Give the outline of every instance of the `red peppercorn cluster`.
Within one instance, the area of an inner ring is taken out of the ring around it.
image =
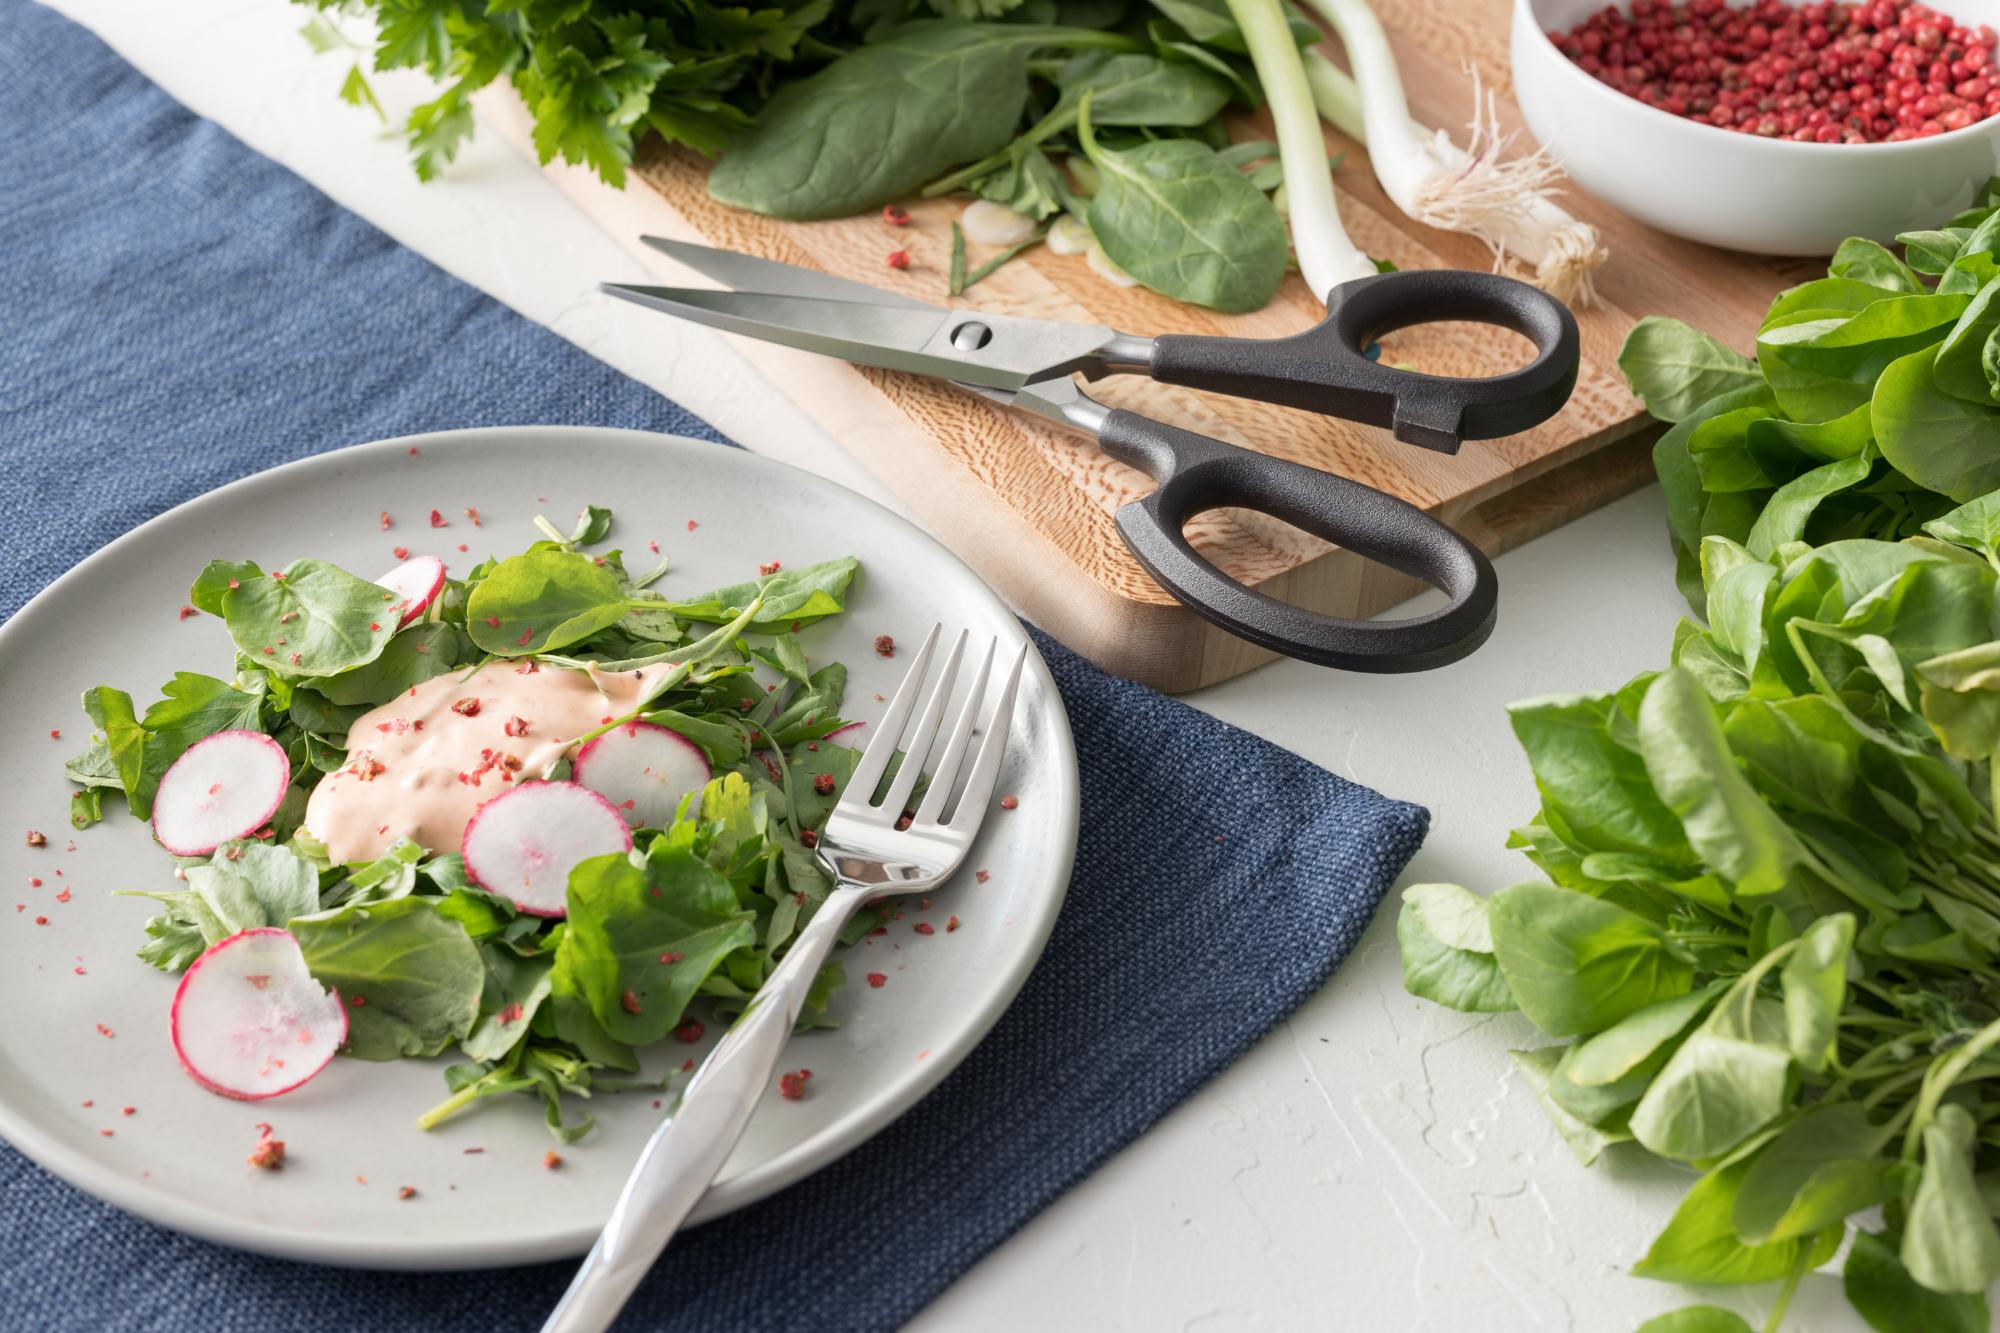
[[[1630,14],[1609,6],[1570,31],[1549,34],[1558,49],[1586,72],[1615,89],[1670,113],[1741,133],[1817,143],[1877,143],[1923,138],[1968,126],[2000,111],[2000,71],[1995,65],[1996,34],[1990,26],[1967,27],[1922,4],[1890,0],[1794,5],[1764,0],[1736,9],[1716,0],[1674,5],[1655,0],[1633,0]]]

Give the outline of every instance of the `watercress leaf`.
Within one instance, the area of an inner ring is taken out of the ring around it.
[[[1487,928],[1485,900],[1456,885],[1422,884],[1406,888],[1396,930],[1408,992],[1464,1012],[1494,1012],[1514,1009],[1514,1002],[1492,952],[1490,933]]]
[[[214,560],[204,567],[191,586],[188,600],[196,609],[219,618],[224,617],[223,599],[228,592],[242,583],[248,583],[263,577],[263,570],[254,562],[233,562],[222,560]]]
[[[318,869],[285,846],[253,842],[227,844],[216,852],[207,864],[187,866],[183,873],[185,880],[227,934],[262,927],[285,927],[294,919],[320,910]]]
[[[1033,25],[1002,25],[941,21],[907,24],[891,36],[848,52],[808,78],[787,84],[765,105],[754,127],[720,157],[709,177],[708,191],[719,202],[773,216],[798,219],[837,217],[871,209],[910,193],[952,167],[984,158],[1011,140],[1027,100],[1027,61],[1035,50],[1072,41],[1071,30]]]
[[[422,682],[470,662],[475,657],[472,642],[461,627],[441,621],[420,622],[395,633],[376,660],[340,674],[313,682],[313,687],[334,705],[375,707]]]
[[[577,522],[568,540],[571,546],[593,545],[606,539],[612,527],[613,513],[609,508],[587,503],[579,513]]]
[[[1618,1082],[1654,1058],[1712,1004],[1726,984],[1714,981],[1704,987],[1649,1004],[1574,1046],[1566,1071],[1571,1082],[1583,1086],[1603,1086]]]
[[[1841,1236],[1836,1228],[1815,1238],[1746,1245],[1735,1234],[1732,1218],[1735,1202],[1743,1180],[1754,1161],[1754,1157],[1712,1170],[1696,1182],[1663,1232],[1631,1271],[1638,1276],[1685,1283],[1726,1285],[1749,1284],[1786,1278],[1803,1257],[1809,1266],[1831,1255]]]
[[[382,903],[354,905],[324,916],[295,919],[291,924],[312,975],[323,984],[336,988],[349,1008],[348,1054],[366,1060],[436,1055],[469,1032],[477,1018],[485,973],[479,950],[459,923],[440,914],[431,898],[412,896]]]
[[[1686,1038],[1661,1069],[1632,1113],[1631,1129],[1637,1140],[1659,1156],[1688,1161],[1722,1156],[1783,1113],[1787,1102],[1790,1055],[1784,1046],[1719,1029],[1712,1020]]]
[[[95,686],[83,692],[83,707],[95,727],[103,733],[105,754],[126,796],[131,813],[137,818],[147,818],[160,770],[149,771],[146,762],[147,733],[135,714],[132,698],[127,692],[106,686]]]
[[[407,896],[416,889],[424,849],[409,838],[399,838],[386,852],[371,861],[347,865],[345,877],[322,897],[324,907],[341,907],[351,904],[389,901]]]
[[[1882,1202],[1893,1189],[1892,1162],[1879,1156],[1883,1138],[1860,1103],[1845,1101],[1815,1106],[1804,1113],[1758,1153],[1744,1177],[1732,1210],[1732,1225],[1742,1242],[1753,1245],[1804,1238],[1841,1224],[1848,1215]]]
[[[1590,1166],[1607,1146],[1630,1139],[1628,1134],[1604,1131],[1581,1120],[1554,1101],[1548,1094],[1549,1079],[1561,1059],[1564,1047],[1546,1047],[1533,1050],[1510,1051],[1510,1056],[1561,1136],[1581,1165]]]
[[[543,548],[504,560],[475,587],[467,602],[467,628],[475,645],[489,654],[510,657],[555,651],[582,641],[617,622],[628,609],[628,599],[615,573],[587,556],[558,548]]]
[[[752,581],[718,589],[670,606],[671,611],[685,618],[710,623],[724,623],[739,617],[752,600],[761,595],[764,599],[757,618],[745,632],[784,633],[795,624],[806,625],[843,610],[848,589],[860,565],[854,557],[845,557],[795,569],[785,569]]]
[[[1840,1014],[1847,996],[1846,974],[1856,928],[1854,916],[1843,912],[1817,918],[1804,932],[1794,953],[1784,962],[1780,977],[1790,1051],[1801,1067],[1814,1073],[1825,1069],[1833,1054]]]
[[[1891,1234],[1861,1230],[1856,1233],[1843,1270],[1843,1286],[1848,1301],[1876,1333],[1990,1333],[1990,1317],[1984,1292],[1968,1294],[1941,1293],[1917,1283],[1898,1255],[1899,1240]]]
[[[331,564],[303,558],[278,571],[244,582],[222,595],[222,609],[230,635],[241,652],[278,676],[326,676],[375,660],[395,632],[394,595],[379,585],[362,580]]]
[[[1647,316],[1634,325],[1621,347],[1617,363],[1630,382],[1634,393],[1643,399],[1650,414],[1661,420],[1677,423],[1725,393],[1762,387],[1760,374],[1754,362],[1705,333],[1677,320],[1659,316]]]
[[[1900,293],[1921,293],[1928,290],[1910,267],[1879,242],[1859,237],[1849,237],[1839,245],[1829,265],[1829,274]]]
[[[1558,1105],[1584,1122],[1605,1131],[1629,1135],[1630,1108],[1638,1101],[1669,1054],[1669,1049],[1662,1049],[1624,1076],[1609,1083],[1585,1084],[1576,1082],[1569,1071],[1576,1058],[1576,1046],[1572,1045],[1549,1075],[1548,1096]]]
[[[1754,1333],[1750,1325],[1737,1313],[1710,1304],[1701,1304],[1666,1313],[1647,1320],[1634,1333]]]
[[[1871,398],[1872,427],[1883,456],[1905,476],[1925,488],[1964,504],[2000,488],[2000,407],[1967,401],[1938,389],[1932,377],[1935,349],[1926,347],[1899,358],[1882,371]]]
[[[1732,883],[1740,895],[1774,893],[1786,886],[1788,869],[1802,859],[1804,851],[1793,834],[1750,785],[1733,759],[1714,708],[1691,675],[1675,667],[1661,674],[1646,693],[1640,709],[1639,732],[1645,767],[1660,800],[1679,817],[1687,839],[1707,864]]]
[[[660,1041],[676,1026],[705,979],[731,951],[756,944],[755,915],[742,909],[729,880],[689,849],[662,838],[643,861],[623,853],[593,858],[578,865],[570,875],[568,927],[558,946],[558,956],[605,1032],[614,1040],[638,1046]]]
[[[1091,98],[1085,97],[1077,129],[1086,153],[1102,177],[1088,210],[1089,227],[1108,258],[1142,284],[1169,297],[1231,313],[1259,309],[1271,299],[1285,273],[1289,250],[1285,225],[1262,192],[1241,173],[1220,161],[1213,149],[1192,139],[1154,139],[1120,151],[1101,144],[1091,130]]]
[[[1935,1121],[1923,1130],[1923,1165],[1916,1192],[1909,1205],[1900,1252],[1904,1267],[1918,1284],[1935,1292],[1979,1296],[2000,1276],[2000,1234],[1980,1195],[1974,1180],[1968,1147],[1978,1132],[1969,1114],[1955,1103],[1939,1107]]]
[[[1640,1008],[1688,992],[1693,968],[1683,957],[1668,949],[1660,927],[1631,911],[1586,895],[1544,884],[1528,883],[1506,888],[1489,899],[1489,917],[1496,959],[1519,1008],[1544,1031],[1554,1035],[1600,1032]]]
[[[210,943],[198,920],[180,905],[169,905],[168,909],[149,920],[144,927],[147,939],[136,952],[140,959],[161,970],[173,973],[182,972],[195,961]]]

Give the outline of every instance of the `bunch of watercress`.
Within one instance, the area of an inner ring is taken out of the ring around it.
[[[1986,1291],[2000,1268],[2000,860],[1994,785],[2000,770],[2000,491],[1940,514],[1907,540],[1783,541],[1762,555],[1724,535],[1705,536],[1698,555],[1710,625],[1683,622],[1667,670],[1642,675],[1611,694],[1538,697],[1510,710],[1542,803],[1512,840],[1547,877],[1481,897],[1453,885],[1421,885],[1406,891],[1397,930],[1410,991],[1463,1011],[1519,1010],[1560,1044],[1515,1052],[1521,1071],[1582,1163],[1625,1141],[1702,1173],[1634,1273],[1693,1284],[1786,1282],[1771,1328],[1802,1275],[1834,1255],[1850,1217],[1880,1207],[1845,1261],[1848,1297],[1875,1328],[1891,1333],[1987,1329]],[[1710,1308],[1686,1328],[1741,1329],[1738,1317]]]
[[[466,1060],[445,1072],[451,1097],[421,1120],[426,1127],[482,1097],[520,1090],[543,1097],[552,1131],[567,1140],[590,1126],[564,1119],[563,1097],[613,1089],[639,1068],[638,1052],[682,1026],[695,1000],[725,1014],[747,1002],[831,887],[807,845],[837,799],[814,787],[823,774],[844,789],[859,752],[822,738],[840,728],[845,667],[808,664],[794,630],[841,611],[858,563],[847,557],[676,600],[653,589],[666,565],[632,576],[618,550],[582,551],[609,534],[610,512],[592,506],[567,536],[544,523],[548,538],[449,582],[421,619],[398,629],[381,587],[314,559],[268,573],[252,562],[213,561],[193,582],[188,612],[219,617],[237,648],[232,679],[180,671],[142,712],[126,692],[100,685],[84,693],[95,742],[68,766],[78,829],[104,818],[107,792],[143,819],[163,773],[192,744],[223,729],[258,729],[278,741],[290,756],[293,782],[268,829],[202,858],[180,858],[177,888],[138,894],[161,903],[138,955],[163,971],[182,972],[208,947],[245,928],[288,928],[316,980],[364,1003],[350,1007],[346,1054],[366,1060],[437,1056],[456,1047]],[[676,664],[643,699],[638,716],[676,731],[702,749],[715,774],[694,809],[665,829],[636,829],[634,852],[587,860],[573,872],[565,919],[532,916],[470,882],[456,848],[423,848],[405,839],[371,862],[336,865],[301,823],[310,790],[347,762],[346,737],[360,715],[440,673],[468,671],[500,660],[552,670]],[[843,975],[837,960],[820,973],[804,1021],[817,1024]],[[876,924],[871,916],[850,928],[850,940]],[[641,1013],[626,1003],[634,992],[648,997]]]
[[[1723,535],[1765,561],[1786,543],[1852,537],[1899,538],[1916,532],[1945,509],[2000,486],[2000,222],[2000,178],[1983,188],[1974,208],[1938,229],[1902,236],[1907,260],[1871,240],[1849,239],[1835,255],[1827,277],[1792,288],[1775,299],[1758,333],[1754,361],[1686,324],[1658,317],[1641,320],[1626,340],[1619,362],[1655,417],[1675,423],[1655,447],[1681,586],[1698,611],[1704,594],[1698,559],[1704,537]]]

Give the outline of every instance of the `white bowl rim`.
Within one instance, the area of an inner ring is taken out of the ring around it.
[[[1515,13],[1524,15],[1547,56],[1565,68],[1562,77],[1580,80],[1598,94],[1694,132],[1728,137],[1744,145],[1744,152],[1807,155],[1836,149],[1846,153],[1869,152],[1881,157],[1893,152],[1917,153],[1963,137],[1992,136],[2000,127],[2000,112],[1966,126],[1924,138],[1892,142],[1820,144],[1740,133],[1671,113],[1604,84],[1555,47],[1536,12],[1537,0],[1515,0]],[[1615,7],[1629,11],[1627,0],[1618,0]],[[1830,151],[1826,160],[1833,160]]]

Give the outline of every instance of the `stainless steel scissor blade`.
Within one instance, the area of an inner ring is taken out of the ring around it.
[[[707,277],[736,290],[814,298],[943,313],[943,308],[860,282],[742,253],[650,235],[640,237],[643,243]]]
[[[936,376],[988,388],[1016,389],[1030,382],[1081,373],[1092,378],[1115,370],[1144,369],[1151,359],[1151,341],[1122,334],[1103,326],[949,309],[796,266],[686,243],[647,237],[648,244],[705,275],[730,284],[734,291],[603,284],[605,292],[719,328],[869,365]]]

